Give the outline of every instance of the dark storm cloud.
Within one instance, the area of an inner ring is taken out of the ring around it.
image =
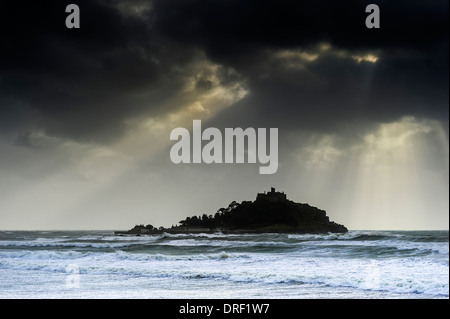
[[[381,30],[370,30],[365,27],[365,6],[374,1],[206,1],[156,0],[138,14],[127,6],[144,1],[75,1],[81,8],[81,30],[65,29],[65,7],[70,1],[51,1],[3,2],[0,20],[2,47],[0,55],[0,132],[21,136],[31,129],[42,129],[48,134],[89,141],[111,141],[123,132],[124,120],[144,114],[168,112],[160,107],[167,98],[177,93],[183,82],[183,67],[192,62],[202,50],[212,62],[235,69],[238,75],[247,80],[249,95],[221,115],[216,121],[233,126],[244,125],[333,130],[344,121],[389,121],[404,115],[412,115],[448,119],[448,1],[376,1],[381,9]],[[286,68],[281,60],[274,59],[274,55],[281,50],[303,50],[314,53],[319,43],[329,43],[333,50],[343,50],[347,55],[323,54],[300,69]],[[376,64],[356,61],[350,56],[374,51],[380,58]],[[207,78],[196,83],[199,90],[208,90],[212,86]],[[223,72],[222,83],[235,81],[233,73]]]
[[[181,50],[175,43],[168,49],[158,42],[157,36],[152,36],[152,11],[146,10],[139,15],[121,14],[121,1],[77,1],[81,12],[81,29],[69,29],[65,28],[65,8],[69,1],[56,1],[30,1],[23,3],[8,1],[2,4],[1,25],[2,49],[0,53],[0,130],[5,133],[22,134],[24,123],[35,129],[43,129],[48,134],[86,141],[110,141],[122,134],[124,119],[155,111],[165,98],[178,90],[181,76],[169,70],[173,65],[185,63],[194,57],[189,49]]]
[[[333,130],[342,121],[354,122],[359,120],[390,121],[405,115],[425,116],[447,121],[448,113],[448,1],[376,1],[381,10],[381,30],[367,29],[364,23],[366,17],[365,8],[371,1],[251,1],[165,1],[155,1],[155,8],[158,13],[155,25],[159,31],[183,43],[201,46],[212,60],[231,66],[249,79],[250,96],[222,115],[226,122],[238,121],[240,125],[270,125],[282,127],[302,127]],[[324,56],[307,65],[308,72],[289,72],[275,65],[271,68],[267,50],[280,50],[301,48],[313,51],[314,44],[329,43],[334,49],[345,50],[351,55],[374,51],[380,58],[376,65],[366,62],[359,63],[350,57]],[[311,74],[322,80],[322,86],[311,87],[307,81],[315,81]]]
[[[448,16],[448,0],[430,2],[409,0],[397,1],[375,1],[381,7],[382,19],[382,28],[377,30],[368,30],[365,26],[365,7],[374,1],[330,1],[326,0],[304,1],[237,0],[215,1],[193,0],[189,1],[167,0],[155,0],[154,5],[157,13],[156,26],[160,31],[186,43],[196,43],[206,48],[211,55],[224,60],[233,60],[238,63],[240,57],[251,55],[265,47],[289,48],[295,46],[303,46],[320,41],[328,41],[339,47],[366,49],[394,48],[422,50],[433,49],[447,36]]]
[[[443,78],[441,66],[432,59],[426,59],[411,57],[401,59],[385,56],[375,64],[368,62],[357,63],[354,59],[328,56],[308,64],[308,69],[299,71],[283,71],[269,68],[265,77],[261,78],[257,72],[249,76],[250,95],[220,115],[225,125],[254,126],[264,127],[268,126],[292,129],[306,129],[332,133],[346,123],[355,124],[362,121],[368,126],[370,121],[374,123],[394,121],[406,115],[438,119],[446,123],[448,116],[448,98],[447,89],[448,79]]]

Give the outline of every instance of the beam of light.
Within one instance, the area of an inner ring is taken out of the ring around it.
[[[356,173],[356,178],[360,195],[355,197],[353,212],[358,215],[361,223],[366,222],[370,228],[386,228],[419,229],[433,224],[440,229],[443,225],[439,222],[446,219],[448,225],[448,201],[448,181],[444,176],[448,175],[448,149],[442,141],[435,137],[442,135],[442,127],[439,122],[428,120],[418,120],[412,117],[406,117],[394,123],[381,124],[376,131],[365,136],[364,143],[355,150],[361,154]]]
[[[337,219],[352,229],[442,229],[448,227],[448,193],[449,189],[448,182],[449,163],[448,158],[448,140],[440,122],[433,120],[422,120],[411,117],[405,117],[395,122],[380,124],[372,131],[362,135],[359,142],[341,146],[339,136],[328,135],[318,136],[311,140],[308,146],[300,149],[298,160],[300,174],[294,174],[297,181],[297,192],[307,198],[311,198],[312,202],[328,210],[332,219]]]
[[[190,127],[193,119],[207,120],[244,97],[248,93],[239,81],[225,86],[220,82],[219,66],[203,59],[195,63],[187,73],[184,88],[167,102],[171,110],[156,117],[147,117],[127,120],[128,133],[111,146],[78,143],[48,136],[42,132],[33,132],[30,137],[34,144],[40,146],[47,151],[47,156],[33,150],[23,150],[28,158],[33,157],[30,164],[38,166],[50,158],[64,157],[64,163],[59,163],[43,178],[32,180],[24,177],[19,189],[6,198],[2,198],[0,210],[14,221],[14,216],[31,216],[22,224],[44,229],[48,225],[53,225],[55,220],[60,224],[75,222],[91,213],[81,211],[81,206],[121,183],[121,178],[137,170],[141,163],[150,161],[168,147],[171,142],[169,138],[170,132],[175,127]],[[199,91],[196,85],[200,78],[205,79],[205,74],[211,86]],[[18,152],[11,146],[10,153]]]

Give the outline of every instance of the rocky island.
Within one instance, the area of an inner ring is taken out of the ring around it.
[[[227,233],[331,233],[344,233],[348,231],[346,227],[330,220],[325,211],[309,205],[295,202],[288,200],[284,192],[278,192],[272,187],[270,192],[258,193],[255,201],[244,201],[240,204],[234,201],[226,208],[221,208],[213,215],[192,216],[180,221],[179,225],[168,228],[161,227],[156,228],[151,225],[137,225],[129,231],[119,231],[114,233],[120,235],[124,234],[141,235],[139,234],[176,233],[222,232]]]

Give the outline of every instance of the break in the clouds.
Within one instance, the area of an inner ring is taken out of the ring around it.
[[[74,1],[81,10],[81,29],[65,28],[65,7],[70,1],[48,1],[4,1],[0,15],[2,49],[0,53],[0,214],[6,228],[116,228],[137,222],[169,224],[188,214],[212,211],[232,200],[245,200],[272,185],[283,188],[296,200],[309,202],[326,209],[333,218],[353,228],[434,228],[448,220],[448,112],[448,1],[376,1],[381,10],[381,29],[366,29],[365,6],[374,1],[183,1],[179,0],[129,1],[112,0]],[[201,119],[205,125],[219,127],[278,127],[280,134],[279,170],[275,176],[261,178],[253,166],[175,166],[169,160],[170,130],[180,126],[190,128],[194,119]],[[404,227],[401,219],[392,215],[412,218]],[[25,215],[30,225],[20,227]],[[382,218],[375,217],[382,210]]]

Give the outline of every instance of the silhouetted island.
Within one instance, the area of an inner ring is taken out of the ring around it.
[[[169,228],[160,227],[156,228],[151,225],[136,225],[132,230],[115,232],[115,234],[132,234],[137,235],[141,234],[174,233],[186,233],[215,232],[220,231],[224,233],[324,233],[332,232],[333,233],[344,233],[348,231],[346,227],[329,220],[325,211],[309,205],[295,202],[288,200],[284,192],[278,192],[272,187],[270,192],[258,193],[255,201],[244,201],[240,204],[234,201],[226,208],[221,208],[213,215],[192,216],[180,221],[178,226],[173,226]]]

